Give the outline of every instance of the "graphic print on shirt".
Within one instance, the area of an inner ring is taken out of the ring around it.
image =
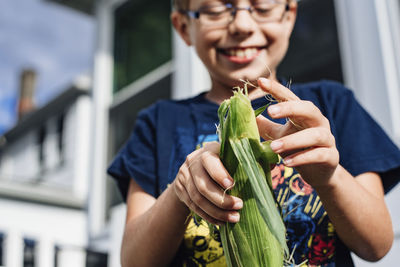
[[[325,265],[334,261],[335,243],[335,233],[333,225],[329,220],[326,211],[323,209],[321,200],[311,186],[306,183],[293,168],[285,167],[281,160],[271,172],[273,189],[278,202],[282,208],[283,217],[287,230],[288,247],[291,252],[294,251],[294,258],[296,263],[300,263],[307,259],[307,263],[312,266]]]
[[[333,226],[329,220],[320,200],[313,188],[305,182],[297,172],[293,168],[285,167],[281,160],[271,172],[273,189],[277,200],[282,208],[283,217],[287,230],[287,235],[289,251],[293,253],[293,257],[298,265],[307,259],[307,266],[334,266],[335,244],[335,232]],[[182,266],[225,266],[225,259],[218,233],[213,237],[209,235],[209,230],[207,224],[203,221],[197,222],[192,218],[185,234],[179,257],[183,263]],[[217,133],[211,135],[201,135],[198,137],[197,148],[202,146],[204,142],[218,141]]]

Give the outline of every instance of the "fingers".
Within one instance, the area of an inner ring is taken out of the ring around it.
[[[262,89],[269,94],[270,94],[279,102],[289,101],[294,100],[299,100],[299,99],[291,90],[284,86],[279,83],[269,79],[263,78],[259,78],[258,80],[258,84],[260,87]]]
[[[221,219],[221,221],[209,215],[196,205],[191,199],[189,194],[181,180],[177,178],[173,183],[175,191],[176,194],[183,203],[191,210],[207,221],[213,224],[220,225],[224,223]]]
[[[290,135],[285,136],[272,142],[271,143],[271,149],[276,153],[282,153],[290,151],[293,151],[301,149],[306,149],[312,147],[335,147],[335,140],[333,136],[328,129],[320,127],[316,128],[308,128],[302,131],[297,132]]]
[[[240,199],[222,193],[224,192],[223,188],[227,189],[233,186],[233,181],[227,173],[225,169],[219,159],[215,160],[217,162],[212,162],[214,157],[205,153],[200,156],[200,160],[196,163],[191,165],[189,169],[191,178],[193,183],[189,184],[190,185],[189,192],[194,198],[199,194],[207,198],[213,204],[225,209],[234,209],[236,203],[240,201]],[[214,166],[221,166],[219,167],[225,171],[219,171],[211,167]],[[226,183],[228,186],[220,186],[215,182],[216,180],[220,183]],[[211,173],[207,172],[207,168],[213,170]]]
[[[260,87],[265,91],[273,96],[279,103],[269,106],[268,111],[269,114],[272,119],[288,118],[288,123],[283,126],[272,122],[260,116],[256,118],[260,130],[260,134],[263,138],[270,137],[267,139],[275,139],[285,135],[311,127],[323,127],[330,128],[329,122],[315,105],[310,101],[305,101],[300,99],[289,89],[275,81],[263,78],[259,78],[258,82]]]
[[[318,127],[318,126],[329,127],[329,122],[322,114],[318,108],[312,102],[308,101],[303,101],[299,100],[297,101],[291,101],[283,102],[273,105],[268,108],[268,112],[271,117],[276,119],[281,118],[290,118],[295,125],[299,128]]]
[[[325,147],[320,147],[318,148],[311,148],[307,150],[301,151],[284,158],[283,160],[285,165],[289,167],[295,167],[305,165],[313,165],[311,164],[320,165],[325,165],[327,170],[329,166],[330,167],[337,167],[339,158],[337,149],[332,149]]]
[[[189,209],[193,211],[201,217],[209,222],[213,224],[221,225],[227,221],[234,223],[239,221],[240,216],[237,211],[227,210],[222,209],[214,205],[203,196],[197,192],[195,187],[191,187],[193,188],[188,190],[180,183],[175,180],[177,191],[181,191],[179,193],[181,201],[183,201]]]
[[[265,118],[259,116],[257,119],[261,137],[269,136],[276,140],[271,143],[271,147],[274,152],[279,153],[284,159],[285,166],[295,167],[302,177],[313,186],[320,185],[328,183],[338,165],[339,159],[339,154],[336,148],[334,137],[330,131],[330,124],[328,120],[312,102],[299,99],[292,91],[277,82],[265,78],[261,78],[257,81],[260,88],[274,97],[278,103],[270,106],[268,109],[268,113],[272,119],[288,118],[286,125],[277,126]]]
[[[227,221],[235,223],[239,220],[239,214],[237,210],[242,208],[243,204],[242,200],[236,197],[224,193],[224,189],[231,187],[233,184],[233,180],[222,164],[218,156],[219,148],[219,143],[207,144],[202,148],[190,154],[187,158],[185,162],[181,167],[175,180],[175,191],[181,201],[185,203],[188,207],[204,219],[215,224],[220,224]]]
[[[280,137],[280,131],[284,125],[277,123],[273,122],[270,120],[261,115],[260,115],[256,117],[256,121],[258,126],[259,133],[262,138],[266,140],[272,140]]]
[[[218,183],[221,187],[226,189],[231,187],[234,182],[228,171],[225,168],[219,158],[219,144],[215,142],[207,143],[204,147],[205,152],[201,156],[202,165],[203,165],[207,172],[213,179],[214,181]]]

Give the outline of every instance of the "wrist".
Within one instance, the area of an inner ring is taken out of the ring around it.
[[[176,187],[176,181],[173,182],[173,183],[169,185],[168,189],[175,207],[176,207],[178,211],[186,216],[187,216],[190,214],[190,210],[186,204],[179,198]]]
[[[323,192],[335,190],[337,188],[342,184],[343,172],[344,170],[339,164],[333,172],[332,172],[331,176],[322,183],[320,183],[312,185],[313,188],[318,192],[325,191]]]

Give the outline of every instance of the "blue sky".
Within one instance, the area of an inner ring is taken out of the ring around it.
[[[0,134],[9,129],[16,123],[16,108],[20,73],[23,68],[32,68],[36,69],[38,76],[35,98],[36,105],[40,107],[67,88],[79,74],[91,72],[93,50],[94,46],[95,27],[94,18],[50,2],[39,0],[0,0]]]

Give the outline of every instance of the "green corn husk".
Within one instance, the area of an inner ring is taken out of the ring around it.
[[[270,170],[270,164],[278,162],[278,156],[271,150],[268,142],[261,143],[255,117],[262,112],[265,108],[254,111],[247,96],[247,88],[245,84],[245,93],[239,88],[230,99],[224,101],[219,108],[218,113],[220,122],[219,129],[219,137],[221,145],[220,157],[224,165],[235,181],[235,186],[231,189],[230,194],[239,197],[243,200],[244,205],[240,212],[240,220],[237,224],[228,223],[220,227],[220,234],[228,266],[280,267],[284,265],[285,256],[289,256],[286,241],[286,229],[273,194]]]

